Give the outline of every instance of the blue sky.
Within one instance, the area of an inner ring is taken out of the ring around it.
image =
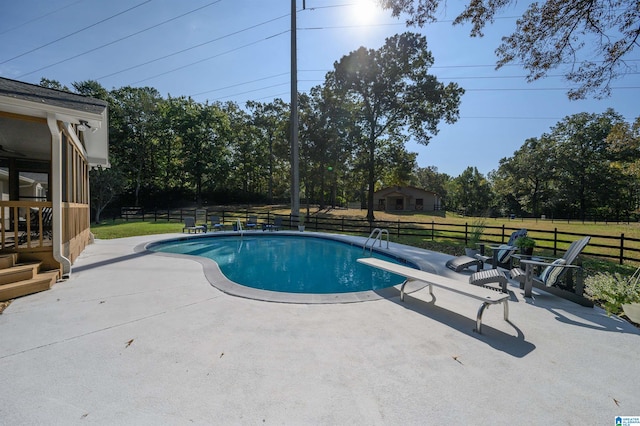
[[[1,2],[0,11],[0,76],[35,83],[45,76],[70,86],[72,82],[95,79],[108,89],[130,86],[153,86],[164,96],[191,96],[198,101],[234,101],[243,106],[247,99],[268,102],[277,97],[289,102],[290,54],[290,1],[283,0],[23,0]],[[440,15],[442,22],[410,30],[424,34],[436,61],[431,72],[444,82],[455,81],[468,92],[462,98],[460,120],[453,125],[441,124],[439,134],[426,146],[410,143],[407,149],[417,153],[420,167],[436,166],[440,172],[456,176],[469,166],[475,166],[483,175],[497,168],[501,158],[510,156],[530,137],[539,137],[566,116],[581,112],[600,113],[611,107],[630,121],[639,116],[640,76],[633,72],[614,82],[612,96],[604,100],[568,101],[566,95],[567,83],[559,76],[563,70],[551,71],[551,78],[527,84],[524,70],[515,64],[496,71],[494,51],[502,36],[511,33],[524,6],[506,10],[492,26],[487,27],[484,38],[469,38],[469,25],[452,26],[451,21],[459,11],[459,2],[449,2]],[[306,9],[302,10],[302,0],[298,0],[298,88],[302,93],[322,83],[326,72],[332,69],[333,63],[361,46],[378,49],[387,37],[407,30],[404,21],[392,18],[389,12],[358,6],[359,0],[306,0]],[[630,64],[640,64],[637,53]]]

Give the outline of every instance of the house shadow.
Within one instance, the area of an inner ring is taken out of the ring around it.
[[[152,252],[136,252],[131,254],[130,254],[112,258],[88,264],[77,266],[72,266],[72,272],[76,273],[97,268],[114,264],[135,259],[149,255]]]
[[[400,300],[400,291],[395,288],[388,288],[383,292],[376,292],[387,300],[409,310],[443,324],[492,347],[497,350],[518,358],[524,357],[533,351],[536,347],[533,343],[527,341],[523,333],[517,325],[510,321],[505,321],[515,330],[515,336],[492,327],[486,324],[482,324],[482,334],[475,332],[476,324],[475,318],[462,315],[437,305],[437,297],[426,296],[431,300],[424,300],[405,294],[404,301]],[[496,306],[492,313],[498,312],[502,321],[502,307]]]

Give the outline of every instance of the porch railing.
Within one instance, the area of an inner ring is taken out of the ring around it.
[[[6,250],[23,251],[48,247],[52,247],[53,234],[52,233],[52,202],[22,201],[0,201],[0,249]]]

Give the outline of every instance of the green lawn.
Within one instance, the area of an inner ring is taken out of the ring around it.
[[[106,222],[98,225],[94,224],[91,225],[91,230],[95,237],[101,239],[111,239],[135,236],[152,235],[170,233],[182,232],[184,224],[173,222],[155,222],[131,221],[127,222],[119,221],[113,222]]]

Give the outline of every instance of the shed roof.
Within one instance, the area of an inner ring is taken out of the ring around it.
[[[394,194],[405,195],[409,192],[420,192],[437,196],[438,194],[433,191],[428,190],[412,186],[391,186],[389,187],[383,188],[375,192],[375,195],[383,195],[388,196]]]

